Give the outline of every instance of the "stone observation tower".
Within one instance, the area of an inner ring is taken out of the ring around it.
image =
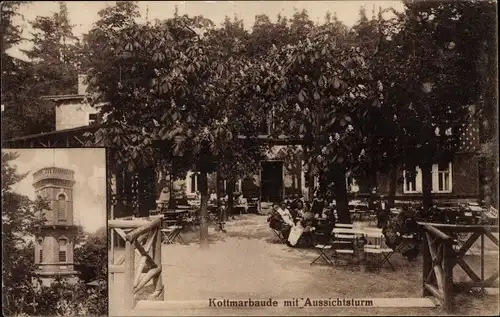
[[[35,263],[37,267],[35,273],[42,281],[42,285],[49,285],[57,277],[66,277],[75,282],[77,272],[74,270],[73,253],[77,228],[74,224],[73,215],[73,198],[74,172],[70,170],[56,167],[47,167],[39,170],[33,174],[33,184],[36,195],[45,198],[48,202],[50,206],[50,210],[44,210],[43,215],[46,221],[42,226],[40,231],[35,238]]]

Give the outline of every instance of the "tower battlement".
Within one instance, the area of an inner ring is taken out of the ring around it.
[[[47,167],[39,170],[33,174],[33,185],[36,190],[45,186],[50,183],[56,182],[58,186],[67,187],[71,187],[75,184],[74,176],[74,172],[71,170],[62,168],[54,167]]]

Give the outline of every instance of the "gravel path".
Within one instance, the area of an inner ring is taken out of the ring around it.
[[[210,247],[205,250],[199,248],[197,232],[186,232],[181,234],[186,244],[163,245],[162,251],[163,275],[166,301],[183,303],[206,301],[210,298],[239,300],[272,298],[280,300],[298,298],[317,298],[321,299],[336,298],[417,298],[421,296],[421,257],[411,264],[398,254],[394,256],[392,262],[396,268],[396,273],[386,268],[378,272],[366,271],[358,267],[332,267],[309,264],[318,256],[314,250],[296,249],[278,243],[266,223],[266,217],[255,215],[244,215],[226,224],[227,233],[217,232],[210,228]],[[417,315],[442,314],[439,308],[411,308],[406,309],[388,308],[355,308],[330,310],[318,309],[316,313],[294,310],[288,314],[288,308],[256,310],[251,314],[304,315],[308,314],[325,315],[359,315],[406,314]],[[498,305],[494,306],[499,296],[489,296],[480,300],[468,298],[462,302],[460,313],[477,315],[498,312]],[[249,314],[244,311],[228,309],[197,310],[173,309],[168,315],[238,315]],[[152,311],[148,312],[144,311],[145,315],[155,315]]]

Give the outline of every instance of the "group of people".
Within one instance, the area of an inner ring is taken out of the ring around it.
[[[282,236],[286,239],[289,246],[303,245],[312,243],[312,235],[318,226],[318,219],[327,217],[323,212],[323,204],[319,199],[315,199],[311,205],[309,202],[305,202],[299,197],[295,197],[294,199],[274,204],[268,218],[269,226],[275,230],[281,232]]]

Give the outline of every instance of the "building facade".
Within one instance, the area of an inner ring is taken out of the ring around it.
[[[77,128],[91,125],[96,123],[97,117],[99,110],[86,101],[87,92],[86,77],[85,75],[78,75],[78,94],[66,95],[44,96],[42,99],[50,100],[56,103],[55,112],[55,123],[56,131],[63,131],[69,129]]]

